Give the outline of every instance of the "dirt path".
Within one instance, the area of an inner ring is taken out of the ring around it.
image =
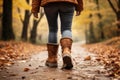
[[[103,73],[101,73],[105,71],[103,65],[102,65],[98,62],[95,61],[95,59],[96,55],[85,51],[80,45],[79,43],[74,43],[73,46],[72,53],[73,58],[74,66],[73,70],[61,70],[62,64],[62,58],[60,53],[61,53],[59,49],[59,53],[58,64],[59,64],[58,68],[55,69],[46,67],[44,64],[47,57],[47,51],[44,51],[32,56],[28,59],[26,60],[22,60],[16,61],[14,65],[12,66],[6,67],[2,69],[0,69],[0,80],[113,80],[113,79],[109,77],[105,77]],[[91,56],[91,60],[86,61],[84,60],[86,56]]]

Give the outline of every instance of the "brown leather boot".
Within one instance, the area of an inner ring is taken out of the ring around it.
[[[73,66],[71,56],[71,50],[72,42],[73,42],[71,38],[62,38],[60,41],[62,49],[62,53],[63,61],[63,69],[72,69]]]
[[[48,56],[48,58],[45,64],[45,65],[49,67],[54,68],[58,66],[57,61],[58,46],[60,45],[56,44],[47,44]]]

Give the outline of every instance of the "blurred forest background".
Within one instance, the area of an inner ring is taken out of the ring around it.
[[[116,36],[120,36],[120,0],[83,0],[84,2],[84,10],[81,14],[80,16],[74,16],[72,28],[73,28],[73,40],[76,41],[84,41],[87,43],[93,43],[98,42],[109,39]],[[34,43],[46,43],[47,41],[48,31],[48,27],[47,22],[45,17],[43,8],[40,9],[39,18],[40,19],[35,19],[31,13],[31,1],[33,0],[0,0],[0,40],[17,40],[22,41],[20,40],[27,41]],[[60,21],[59,22],[60,24]]]

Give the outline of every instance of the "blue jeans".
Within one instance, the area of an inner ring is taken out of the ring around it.
[[[60,16],[61,26],[61,34],[63,39],[65,37],[72,38],[72,33],[71,28],[73,16],[75,8],[73,4],[69,3],[59,2],[57,3],[50,3],[45,6],[44,7],[45,14],[48,22],[49,28],[48,43],[57,43],[57,39],[58,25],[58,20],[57,22],[58,18],[58,14]]]

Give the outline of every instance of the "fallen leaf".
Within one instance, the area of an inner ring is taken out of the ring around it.
[[[29,68],[24,68],[24,72],[26,72],[30,70]]]
[[[91,60],[91,56],[88,56],[84,58],[84,61]]]
[[[5,63],[5,65],[10,66],[14,64],[13,62],[9,62]]]
[[[19,74],[10,74],[10,76],[17,76]]]
[[[20,60],[24,60],[19,62],[21,63],[25,63],[26,61],[25,60],[31,55],[38,52],[46,50],[46,46],[42,45],[44,46],[38,45],[34,45],[30,43],[26,42],[22,42],[10,41],[0,41],[0,67],[3,66],[10,66],[13,64],[8,62],[13,62],[18,59]]]
[[[116,37],[114,38],[113,38],[109,40],[99,43],[91,44],[84,45],[84,46],[86,49],[88,51],[92,53],[93,53],[97,54],[98,58],[96,58],[96,60],[102,62],[100,63],[104,64],[104,68],[106,69],[108,73],[106,74],[109,76],[115,77],[119,77],[120,75],[120,37]],[[88,58],[87,56],[85,60],[89,60],[89,56]]]

